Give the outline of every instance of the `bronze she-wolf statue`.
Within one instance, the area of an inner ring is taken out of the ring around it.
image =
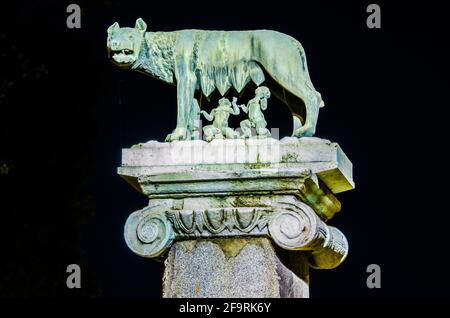
[[[315,89],[310,79],[305,53],[302,46],[296,39],[279,32],[267,30],[245,31],[222,31],[184,30],[169,32],[146,32],[147,25],[140,17],[133,28],[121,28],[117,22],[108,28],[107,48],[110,59],[121,68],[136,70],[177,86],[177,128],[166,137],[167,141],[187,139],[189,118],[194,100],[194,92],[199,89],[207,98],[216,88],[222,96],[232,87],[239,93],[251,80],[258,86],[264,82],[274,95],[288,106],[292,113],[294,121],[293,136],[312,136],[315,132],[319,109],[324,105],[320,94]]]

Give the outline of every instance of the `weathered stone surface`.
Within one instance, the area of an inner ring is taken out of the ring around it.
[[[276,271],[278,275],[279,279],[280,290],[280,298],[309,298],[309,290],[308,281],[304,280],[297,276],[294,272],[289,269],[277,258],[276,261]],[[306,261],[301,264],[303,266],[304,270],[308,271],[307,265]]]
[[[262,238],[242,238],[238,239],[223,239],[188,241],[177,242],[171,249],[165,262],[166,266],[163,284],[163,297],[175,297],[202,298],[211,297],[236,298],[244,297],[248,298],[277,297],[309,297],[308,285],[283,265],[276,255],[269,240]]]
[[[256,170],[268,171],[272,170],[299,171],[308,169],[322,181],[333,193],[337,193],[353,189],[354,185],[352,177],[352,165],[338,144],[325,140],[313,137],[296,138],[286,137],[280,140],[271,138],[261,139],[234,139],[214,140],[209,143],[201,140],[183,141],[176,141],[169,143],[162,143],[154,141],[137,145],[122,151],[122,165],[117,172],[135,187],[139,189],[136,179],[141,176],[157,176],[167,173],[171,173],[173,178],[175,173],[185,174],[189,173],[199,175],[206,173],[212,174],[216,172],[242,173],[243,171]]]
[[[311,263],[317,268],[333,268],[339,265],[346,257],[348,250],[348,244],[344,236],[336,229],[325,224],[311,207],[302,202],[293,195],[273,195],[210,197],[195,197],[183,199],[151,199],[148,207],[131,214],[126,223],[124,233],[127,244],[131,250],[140,256],[154,258],[164,254],[176,240],[196,239],[203,238],[270,237],[276,245],[286,250],[312,252]]]
[[[196,140],[167,143],[151,142],[124,150],[123,165],[118,172],[138,190],[149,198],[148,206],[131,214],[125,225],[125,239],[130,249],[138,255],[150,258],[167,258],[164,285],[164,297],[308,297],[308,271],[310,266],[319,269],[331,269],[342,263],[348,252],[348,242],[340,231],[326,224],[342,206],[332,193],[352,188],[351,164],[336,144],[316,138],[286,138],[280,141],[274,139],[214,140],[210,143]],[[271,244],[280,249],[280,253],[289,255],[287,262],[283,264],[276,255]]]

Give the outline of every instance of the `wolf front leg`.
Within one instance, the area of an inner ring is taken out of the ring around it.
[[[177,126],[175,130],[170,134],[166,137],[166,141],[182,140],[186,140],[188,136],[187,126],[189,118],[192,102],[193,101],[196,83],[196,76],[191,72],[182,69],[177,72],[177,82],[178,80],[177,89]]]
[[[188,139],[193,140],[201,139],[200,138],[200,131],[201,127],[200,118],[201,113],[200,112],[200,107],[198,101],[194,98],[190,109],[188,122],[187,126],[188,132]]]

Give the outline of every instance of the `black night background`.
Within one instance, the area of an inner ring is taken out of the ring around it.
[[[147,200],[117,175],[116,169],[120,164],[121,149],[152,139],[162,141],[176,125],[176,88],[135,72],[120,70],[107,60],[106,29],[117,20],[121,26],[134,26],[135,18],[142,17],[147,23],[149,31],[167,31],[192,28],[226,30],[271,29],[291,35],[300,41],[305,49],[312,81],[327,105],[320,111],[316,136],[338,142],[353,163],[356,189],[337,195],[343,209],[330,223],[343,231],[350,242],[350,255],[340,267],[329,271],[312,270],[310,274],[310,293],[312,298],[448,297],[450,280],[448,191],[449,161],[444,151],[448,146],[448,100],[449,78],[444,66],[448,36],[444,9],[440,4],[388,3],[377,1],[382,11],[382,29],[367,29],[367,1],[318,2],[314,1],[219,2],[125,1],[76,1],[82,9],[81,29],[69,29],[66,25],[66,1],[18,1],[0,6],[0,297],[160,297],[163,264],[136,256],[127,247],[123,238],[123,227],[129,214],[145,206]],[[280,127],[281,136],[289,135],[292,125],[288,109],[271,98],[267,112],[269,127]],[[82,289],[66,288],[66,266],[74,263],[82,267]],[[372,263],[382,266],[381,289],[368,289],[366,267]]]

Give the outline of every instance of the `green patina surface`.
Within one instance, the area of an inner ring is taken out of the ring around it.
[[[298,162],[298,154],[296,153],[286,153],[288,154],[284,154],[281,159],[281,163],[287,163],[294,162]]]
[[[140,18],[136,20],[134,28],[127,27],[121,28],[117,22],[111,25],[107,31],[107,43],[108,55],[112,62],[121,68],[135,70],[159,79],[168,83],[177,85],[177,128],[165,139],[169,141],[190,139],[191,119],[198,116],[198,111],[191,111],[196,89],[208,98],[216,88],[222,97],[233,87],[239,94],[251,81],[258,86],[264,83],[278,99],[290,108],[293,118],[293,137],[312,136],[315,132],[319,110],[324,104],[320,93],[315,90],[309,75],[305,52],[300,42],[288,35],[270,30],[230,31],[184,30],[169,32],[148,32],[146,23]],[[261,111],[267,106],[266,102],[260,103],[259,99],[249,104],[249,119],[243,122],[244,129],[254,125],[260,135],[269,135]]]

